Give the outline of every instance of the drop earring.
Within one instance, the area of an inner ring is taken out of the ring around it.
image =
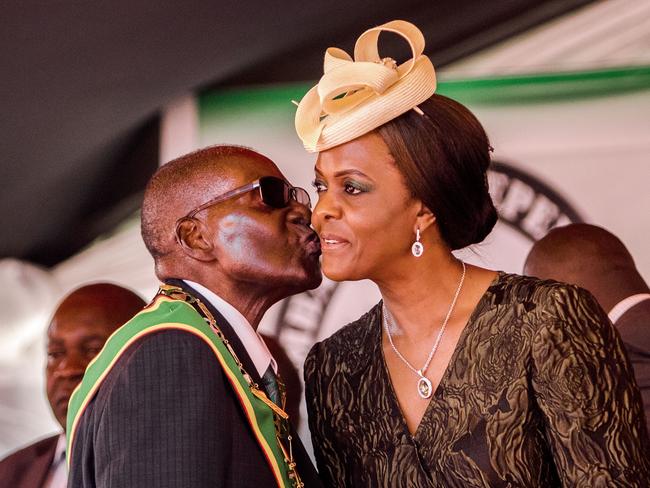
[[[420,241],[420,231],[418,227],[416,230],[416,241],[412,244],[411,251],[414,257],[419,257],[423,254],[424,250],[424,246],[423,245]]]

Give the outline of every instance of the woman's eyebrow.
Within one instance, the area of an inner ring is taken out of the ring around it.
[[[366,178],[370,178],[365,173],[359,170],[355,169],[345,169],[334,173],[334,176],[337,177],[352,175],[362,176]]]
[[[366,178],[371,179],[368,175],[361,171],[357,169],[349,168],[351,169],[346,169],[338,171],[333,174],[334,177],[338,177],[352,175],[362,176]],[[321,170],[317,167],[315,167],[314,170],[316,174],[320,176],[324,176]]]

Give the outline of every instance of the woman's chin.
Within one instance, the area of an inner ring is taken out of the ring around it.
[[[348,281],[354,281],[364,279],[364,277],[359,276],[358,270],[348,266],[341,266],[341,263],[332,262],[324,258],[321,264],[323,274],[330,280],[337,282]]]

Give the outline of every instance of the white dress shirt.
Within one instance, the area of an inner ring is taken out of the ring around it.
[[[67,468],[65,460],[66,439],[64,434],[62,433],[58,439],[52,464],[43,486],[43,488],[66,488],[67,484]]]
[[[255,367],[260,377],[262,377],[270,365],[277,375],[277,364],[261,336],[256,331],[248,321],[236,308],[213,292],[200,284],[187,280],[182,280],[198,292],[216,308],[230,324],[237,335],[252,360]]]

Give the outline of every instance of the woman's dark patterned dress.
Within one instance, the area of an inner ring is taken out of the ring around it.
[[[500,272],[478,304],[460,338],[454,354],[414,436],[409,433],[397,402],[383,356],[381,341],[381,305],[377,305],[366,315],[314,346],[305,363],[306,391],[310,425],[319,471],[329,487],[554,487],[558,486],[601,487],[650,487],[650,450],[639,393],[620,339],[590,293],[576,287]]]

